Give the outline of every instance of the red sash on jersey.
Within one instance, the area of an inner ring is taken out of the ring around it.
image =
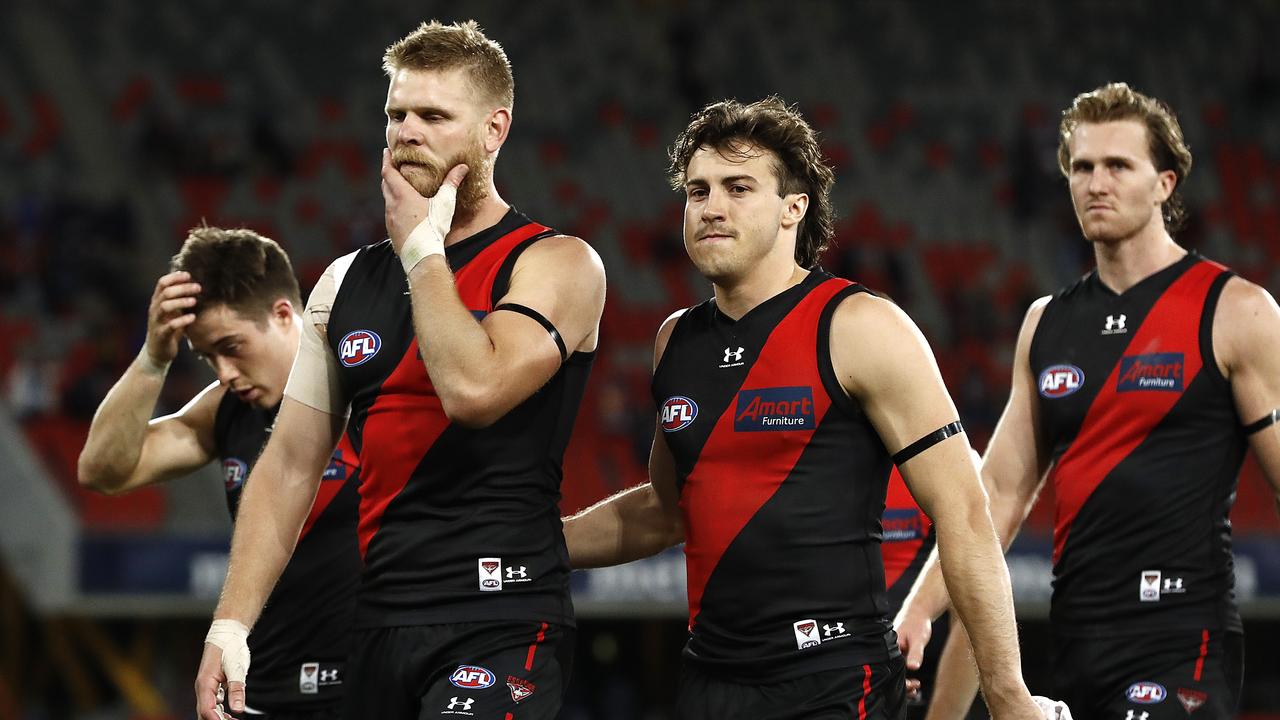
[[[1152,307],[1089,408],[1078,435],[1052,468],[1050,476],[1056,492],[1055,532],[1053,562],[1057,564],[1063,551],[1072,523],[1092,493],[1120,462],[1142,443],[1182,396],[1181,392],[1139,392],[1117,393],[1124,357],[1158,353],[1181,353],[1183,357],[1182,379],[1185,392],[1204,365],[1200,350],[1200,330],[1206,298],[1214,280],[1227,269],[1211,261],[1202,261],[1192,266],[1165,291]]]

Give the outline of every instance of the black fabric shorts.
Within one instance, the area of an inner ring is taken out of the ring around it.
[[[1054,633],[1054,675],[1056,686],[1054,698],[1066,702],[1075,718],[1113,718],[1117,720],[1185,720],[1189,716],[1198,720],[1235,719],[1243,678],[1243,636],[1237,633],[1191,629],[1097,638]]]
[[[486,622],[362,629],[355,631],[353,653],[347,665],[346,720],[435,720],[555,720],[571,673],[575,630],[556,624],[520,622]]]
[[[901,717],[905,691],[904,662],[900,656],[887,662],[818,672],[796,678],[773,683],[737,682],[709,675],[690,666],[687,662],[683,664],[675,716],[677,720],[726,720],[732,718],[763,720],[897,720]]]

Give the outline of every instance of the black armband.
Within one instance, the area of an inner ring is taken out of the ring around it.
[[[1243,427],[1243,431],[1246,436],[1256,433],[1280,421],[1280,408],[1276,408],[1260,419]]]
[[[538,322],[550,335],[558,347],[562,363],[568,358],[568,353],[561,335],[551,322],[538,312],[526,306],[514,303],[504,303],[494,308],[494,311],[512,311],[526,316]]]
[[[961,434],[964,430],[960,421],[956,421],[942,427],[912,443],[892,456],[892,461],[899,467],[912,458],[936,444],[954,435]]]

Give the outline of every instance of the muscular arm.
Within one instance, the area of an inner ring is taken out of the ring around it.
[[[900,469],[915,499],[934,522],[943,573],[961,620],[972,629],[983,690],[995,717],[1040,717],[1022,680],[1009,578],[970,449],[963,436],[952,436],[900,464]],[[889,451],[896,452],[958,418],[926,342],[907,316],[889,302],[864,294],[850,297],[841,304],[833,318],[831,349],[834,366],[844,389],[861,403]],[[865,352],[865,338],[875,338],[877,353]]]
[[[656,429],[649,460],[650,483],[634,487],[606,499],[567,519],[563,527],[572,566],[577,569],[616,565],[652,555],[684,540],[684,530],[678,506],[674,460],[660,429]],[[679,313],[668,318],[659,331],[655,346],[655,367],[661,357]]]
[[[205,388],[176,413],[148,421],[159,395],[164,376],[144,367],[145,363],[135,360],[113,387],[96,412],[78,462],[78,480],[82,487],[113,495],[129,492],[150,484],[167,481],[188,474],[212,460],[216,453],[214,445],[214,426],[217,408],[226,390],[216,382]]]
[[[514,312],[494,311],[478,322],[461,300],[444,254],[428,254],[407,270],[415,332],[427,373],[449,419],[468,427],[487,427],[532,395],[555,375],[562,361],[560,350],[546,328],[534,318]],[[598,256],[585,242],[575,237],[559,236],[539,241],[522,253],[514,266],[507,294],[499,302],[523,305],[545,318],[558,332],[568,353],[594,350],[605,296],[605,274]],[[385,152],[382,174],[388,233],[397,252],[402,253],[411,234],[424,229],[447,227],[453,211],[452,193],[465,174],[465,165],[453,168],[444,181],[449,187],[432,198],[423,198],[392,166]]]
[[[1010,545],[1034,503],[1048,466],[1048,452],[1038,432],[1039,423],[1036,381],[1030,365],[1030,345],[1048,298],[1041,298],[1030,307],[1020,331],[1015,351],[1010,397],[996,428],[982,463],[981,478],[988,493],[992,522],[1005,549]],[[978,689],[978,681],[969,651],[969,639],[961,622],[955,621],[935,678],[934,698],[928,716],[933,720],[964,717]],[[896,621],[911,666],[918,668],[928,634],[919,629],[945,611],[951,602],[935,550],[910,593]]]
[[[1263,288],[1238,278],[1234,278],[1225,285],[1215,316],[1213,330],[1214,346],[1230,381],[1239,419],[1247,425],[1269,415],[1280,406],[1280,309],[1273,298]],[[1276,495],[1277,510],[1280,511],[1280,423],[1274,423],[1249,435],[1248,440],[1265,475]]]
[[[251,629],[291,556],[326,467],[345,427],[346,402],[337,379],[336,361],[324,338],[324,329],[336,291],[335,270],[346,258],[331,264],[313,291],[304,315],[302,336],[273,433],[245,484],[236,519],[227,576],[213,619],[234,621]],[[228,704],[237,712],[243,709],[245,690],[243,682],[229,682],[223,667],[223,648],[206,642],[195,684],[197,715],[204,720],[222,720],[214,710],[218,685],[228,685]]]
[[[150,421],[163,385],[168,365],[176,355],[185,329],[196,317],[188,311],[194,306],[200,287],[184,272],[174,272],[161,277],[157,282],[149,308],[146,344],[106,396],[96,412],[78,462],[78,480],[83,487],[110,494],[124,493],[152,483],[169,480],[186,474],[210,461],[215,453],[213,432],[216,409],[225,391],[215,384],[206,388],[177,413]]]

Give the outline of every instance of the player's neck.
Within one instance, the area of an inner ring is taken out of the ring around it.
[[[1146,278],[1182,259],[1187,254],[1187,250],[1178,245],[1160,223],[1158,227],[1149,227],[1131,237],[1115,242],[1093,242],[1099,278],[1105,286],[1118,294],[1123,293]]]
[[[716,304],[718,311],[731,318],[737,320],[765,301],[804,281],[810,272],[792,261],[787,264],[760,262],[752,270],[741,278],[723,279],[713,283]]]
[[[510,207],[497,193],[495,188],[490,183],[488,193],[474,212],[465,215],[455,214],[451,228],[445,238],[445,247],[449,246],[474,235],[479,232],[495,225],[506,215]]]

